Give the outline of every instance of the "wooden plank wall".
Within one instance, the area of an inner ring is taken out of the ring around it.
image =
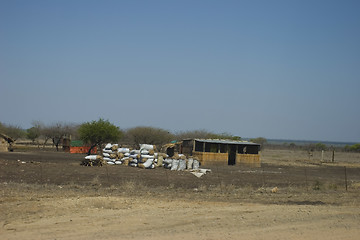
[[[227,165],[228,163],[228,153],[221,153],[203,152],[193,152],[193,156],[194,156],[198,157],[200,162],[204,165],[209,164],[222,164]]]
[[[228,153],[222,153],[202,152],[193,152],[193,156],[198,158],[202,165],[209,165],[213,164],[228,165]],[[236,165],[241,166],[257,167],[261,167],[260,155],[258,154],[236,154]]]
[[[261,167],[260,156],[259,154],[236,154],[236,164],[242,166],[259,167]]]

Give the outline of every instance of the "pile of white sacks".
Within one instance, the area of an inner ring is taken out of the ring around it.
[[[176,154],[170,158],[167,154],[155,152],[155,146],[147,144],[140,144],[140,149],[131,150],[128,148],[123,148],[118,146],[118,144],[114,144],[108,143],[103,150],[103,156],[95,155],[90,155],[85,157],[86,160],[97,159],[102,158],[102,162],[111,165],[123,165],[148,169],[153,169],[157,167],[162,167],[176,171],[180,171],[188,169],[198,170],[200,164],[197,158],[193,157],[186,158],[186,156],[182,154]]]

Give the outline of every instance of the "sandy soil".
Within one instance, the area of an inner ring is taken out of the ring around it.
[[[360,232],[360,195],[358,169],[356,159],[351,161],[354,165],[350,170],[350,182],[348,191],[330,176],[339,172],[338,168],[324,168],[312,163],[301,163],[301,159],[294,161],[288,160],[279,153],[269,152],[269,158],[265,159],[267,163],[265,182],[261,173],[265,170],[234,168],[213,168],[213,172],[204,178],[198,179],[188,173],[180,173],[166,172],[161,169],[139,171],[132,168],[90,168],[78,166],[77,157],[60,154],[26,153],[0,154],[0,239],[168,239],[321,239],[358,239]],[[313,178],[308,177],[308,185],[304,184],[304,168]],[[277,166],[274,160],[276,154],[280,154],[281,164]],[[314,189],[314,181],[320,181],[320,189]],[[272,192],[273,186],[278,186],[278,191]],[[343,176],[342,170],[339,174],[339,181]],[[285,167],[287,161],[292,163]],[[235,182],[234,178],[242,178]]]
[[[8,203],[2,202],[2,207],[11,208],[11,212],[2,213],[0,233],[2,239],[170,239],[310,239],[357,239],[360,233],[360,211],[358,206],[340,206],[324,205],[320,206],[304,205],[283,205],[231,202],[196,201],[183,199],[179,200],[170,200],[148,196],[144,197],[105,197],[101,196],[89,197],[54,197],[46,195],[42,197],[33,197],[27,200],[23,199],[17,199],[10,203],[10,199],[4,200]]]

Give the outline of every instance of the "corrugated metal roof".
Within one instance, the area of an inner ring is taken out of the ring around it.
[[[79,140],[74,140],[70,142],[70,146],[75,147],[80,147],[84,146],[84,145],[83,141]]]
[[[256,143],[245,141],[228,140],[220,139],[194,139],[195,141],[209,143],[215,143],[226,144],[247,145],[256,145],[260,146],[261,145]]]

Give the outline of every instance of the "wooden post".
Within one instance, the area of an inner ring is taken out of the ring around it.
[[[307,170],[305,167],[305,176],[306,188],[307,192],[308,190],[308,183],[307,174]]]
[[[347,173],[346,166],[344,166],[345,180],[345,184],[346,192],[348,190],[347,177]]]
[[[332,162],[334,162],[334,156],[335,150],[333,148],[332,157]]]

